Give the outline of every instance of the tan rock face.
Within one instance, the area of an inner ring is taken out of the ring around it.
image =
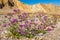
[[[4,4],[8,4],[8,1],[13,2],[15,0],[0,0],[0,3],[1,5],[3,1]]]
[[[11,7],[15,6],[14,5],[14,4],[13,0],[0,0],[0,9],[1,9],[7,5]]]
[[[60,12],[60,6],[56,6],[52,4],[41,4],[29,5],[23,3],[17,0],[7,0],[0,0],[0,4],[1,4],[2,4],[2,1],[3,1],[4,6],[5,4],[4,8],[10,8],[15,6],[16,7],[21,10],[25,12],[35,13],[38,12],[42,12],[50,14],[58,14],[59,16]],[[1,5],[0,5],[0,9],[1,7],[2,5]],[[3,8],[4,7],[2,7],[2,8]]]
[[[19,9],[24,11],[27,12],[35,13],[38,12],[42,12],[50,14],[58,14],[59,16],[60,12],[60,5],[59,7],[55,5],[51,4],[41,4],[29,5],[24,4],[17,0],[14,0],[16,5]]]

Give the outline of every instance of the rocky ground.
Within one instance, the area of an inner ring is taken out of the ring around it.
[[[58,22],[57,27],[51,32],[46,34],[42,39],[43,40],[60,40],[60,32],[59,34],[60,30],[60,22]]]
[[[57,26],[56,24],[57,27],[52,31],[48,33],[43,36],[38,36],[32,39],[25,38],[17,39],[9,37],[6,37],[8,38],[3,37],[5,32],[6,34],[7,32],[6,33],[7,29],[5,29],[9,27],[2,27],[2,26],[5,20],[5,23],[9,22],[9,15],[6,19],[5,16],[6,15],[0,15],[0,26],[1,24],[0,29],[0,40],[60,40],[60,32],[59,34],[60,30],[60,22],[57,22]]]

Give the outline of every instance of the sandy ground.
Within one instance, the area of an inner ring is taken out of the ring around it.
[[[49,33],[48,33],[41,37],[38,37],[35,39],[36,38],[32,39],[26,39],[28,38],[18,39],[21,40],[60,40],[60,32],[59,34],[60,30],[60,22],[58,22],[56,26],[57,26],[54,30]],[[13,39],[9,37],[5,38],[3,37],[4,33],[4,32],[8,31],[5,29],[9,27],[4,27],[0,26],[0,40],[19,40],[14,38]],[[0,15],[0,25],[3,25],[3,21],[6,20],[5,23],[9,22],[9,18],[8,20],[9,17],[5,18],[4,15]]]
[[[53,31],[45,35],[42,40],[60,40],[60,22],[58,22],[56,26],[57,26]]]

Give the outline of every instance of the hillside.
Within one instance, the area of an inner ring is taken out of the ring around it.
[[[17,0],[14,0],[10,3],[14,3],[14,6],[13,7],[9,6],[8,1],[9,0],[3,0],[3,3],[6,5],[1,9],[0,10],[1,14],[3,12],[6,12],[2,10],[8,9],[6,11],[9,10],[16,9],[17,8],[21,10],[22,11],[31,13],[42,12],[52,14],[60,14],[60,6],[56,6],[52,4],[41,4],[29,5],[23,3]],[[0,2],[1,4],[1,0]],[[9,11],[9,12],[10,12],[11,11]],[[4,14],[5,13],[3,13],[3,14]]]
[[[38,12],[43,12],[53,14],[51,13],[55,14],[59,14],[60,12],[60,6],[52,5],[54,4],[40,4],[30,5],[24,4],[19,1],[15,1],[18,3],[16,4],[19,9],[21,10],[22,9],[24,11],[33,13]]]

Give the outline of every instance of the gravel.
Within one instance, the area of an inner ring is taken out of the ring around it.
[[[7,17],[4,16],[6,15],[0,15],[0,40],[42,40],[40,39],[45,40],[60,40],[60,32],[59,34],[60,30],[60,22],[57,23],[57,27],[52,31],[44,35],[40,34],[34,38],[33,39],[23,38],[19,39],[8,37],[6,37],[8,38],[4,37],[4,33],[7,33],[7,29],[5,29],[9,27],[3,27],[1,26],[5,23],[8,23],[10,19],[9,20],[9,16]],[[41,35],[42,35],[42,36],[41,37]]]

